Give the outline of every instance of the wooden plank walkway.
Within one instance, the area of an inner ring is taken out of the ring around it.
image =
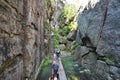
[[[61,59],[60,57],[59,62],[60,69],[59,76],[60,80],[67,80],[67,78],[62,64]]]

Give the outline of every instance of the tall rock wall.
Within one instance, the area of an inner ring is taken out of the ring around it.
[[[80,59],[82,66],[83,66],[88,69],[90,69],[95,80],[119,80],[120,78],[120,0],[81,0],[80,12],[78,16],[78,23],[79,27],[78,29],[76,41],[81,45],[76,48],[76,51],[77,49],[75,56],[78,59]],[[83,3],[85,2],[86,4]]]
[[[25,80],[25,78],[28,78],[29,80],[33,80],[42,60],[44,56],[44,21],[46,17],[46,5],[44,0],[0,0],[0,80]]]

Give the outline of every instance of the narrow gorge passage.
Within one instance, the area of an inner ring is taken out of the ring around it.
[[[61,61],[64,69],[61,70],[61,72],[64,71],[66,76],[67,80],[120,80],[120,0],[0,0],[0,80],[48,80],[52,73],[51,68],[52,70],[52,62],[51,55],[59,50],[61,51]],[[60,78],[65,78],[64,76]]]
[[[45,59],[43,63],[39,74],[38,75],[37,80],[41,80],[40,79],[44,80],[48,80],[52,75],[52,61],[53,61],[50,55],[49,57]],[[57,59],[57,64],[58,64],[60,69],[59,74],[59,80],[67,80],[66,74],[62,63],[61,61],[61,57],[58,61]]]

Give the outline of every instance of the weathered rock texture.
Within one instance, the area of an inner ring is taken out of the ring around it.
[[[91,70],[94,79],[97,80],[119,80],[120,78],[120,0],[84,0],[80,0],[84,2],[87,1],[89,2],[87,4],[81,3],[80,12],[78,16],[78,21],[79,29],[78,29],[76,41],[82,45],[82,46],[77,47],[77,49],[75,57],[80,59],[82,65],[87,68]],[[79,58],[78,56],[79,54]]]
[[[0,0],[0,80],[25,80],[25,78],[28,78],[29,80],[33,80],[42,60],[44,56],[44,21],[46,17],[46,5],[44,0]]]

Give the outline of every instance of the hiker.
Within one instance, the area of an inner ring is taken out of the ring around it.
[[[56,61],[57,59],[57,55],[54,53],[52,56],[53,61]]]
[[[56,53],[58,60],[59,58],[61,53],[59,49]]]
[[[59,78],[59,65],[55,62],[57,61],[53,61],[52,69],[52,73],[55,77],[56,75],[58,80]]]

